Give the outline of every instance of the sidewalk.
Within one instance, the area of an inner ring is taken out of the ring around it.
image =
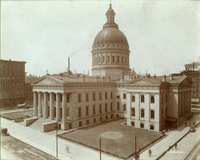
[[[12,121],[2,118],[1,119],[1,127],[6,128],[8,128],[8,133],[12,136],[28,144],[45,152],[50,155],[54,156],[55,158],[56,154],[56,133],[55,131],[49,132],[44,133],[38,130],[33,129],[29,127],[26,127],[20,124],[21,123],[16,123]],[[100,155],[98,151],[90,149],[72,142],[67,141],[60,138],[58,140],[58,159],[69,160],[78,160],[82,159],[93,160],[99,160]],[[116,160],[117,158],[111,156],[106,154],[102,153],[102,159],[107,160]],[[62,133],[64,131],[58,131],[58,134]],[[69,148],[69,154],[68,152],[66,148]]]
[[[171,146],[189,131],[190,127],[189,126],[189,121],[188,123],[188,127],[185,127],[185,124],[183,124],[176,129],[178,130],[170,131],[168,134],[167,132],[168,136],[153,146],[151,148],[152,153],[150,157],[149,156],[149,149],[148,149],[140,155],[140,160],[154,160],[157,158]],[[178,143],[178,147],[177,153],[173,153],[174,150],[170,150],[170,152],[165,154],[161,159],[164,160],[182,159],[183,157],[192,146],[196,144],[193,143],[197,142],[197,139],[200,139],[199,134],[200,136],[200,129],[199,127],[195,133],[190,133],[185,137]],[[199,122],[200,122],[200,118],[199,115],[195,115],[192,120],[191,123],[192,125],[195,120],[196,124]],[[176,154],[176,155],[174,158],[173,156]],[[194,135],[194,139],[193,137]],[[178,152],[179,151],[181,152]]]

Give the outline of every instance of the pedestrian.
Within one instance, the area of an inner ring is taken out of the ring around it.
[[[149,157],[150,157],[152,152],[150,148],[149,151]]]
[[[177,142],[175,145],[175,150],[177,150]]]

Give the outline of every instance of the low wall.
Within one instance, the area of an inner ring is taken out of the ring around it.
[[[25,119],[24,118],[25,126],[29,126],[37,120],[40,118],[37,117],[32,118]]]
[[[51,131],[56,130],[57,122],[50,122],[48,123],[43,123],[42,126],[42,130],[43,132],[47,132]]]

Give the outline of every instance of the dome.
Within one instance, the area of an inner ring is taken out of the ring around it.
[[[123,44],[127,46],[128,46],[128,42],[124,34],[119,29],[112,27],[107,27],[105,28],[98,33],[94,40],[93,47],[95,47],[102,44]]]
[[[115,14],[113,9],[112,8],[110,3],[110,6],[106,13],[107,18],[107,22],[103,25],[103,29],[97,34],[94,40],[92,48],[93,48],[93,50],[105,49],[105,47],[111,49],[112,48],[116,49],[116,47],[120,49],[127,50],[129,50],[129,47],[127,39],[125,35],[118,29],[118,25],[115,23],[114,18]]]

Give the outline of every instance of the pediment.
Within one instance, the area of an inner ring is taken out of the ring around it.
[[[159,82],[147,79],[142,79],[138,80],[135,80],[129,83],[131,85],[147,85],[160,84]]]
[[[185,79],[180,83],[183,84],[192,84],[186,79]]]
[[[39,85],[54,85],[63,84],[61,82],[55,79],[49,78],[50,77],[46,77],[42,79],[34,83],[34,84]]]

